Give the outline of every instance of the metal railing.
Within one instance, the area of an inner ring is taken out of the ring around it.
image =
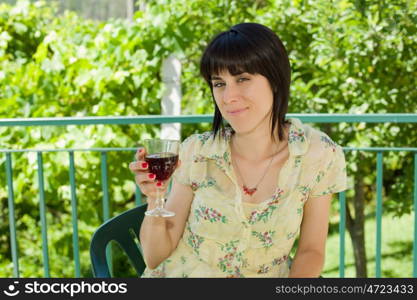
[[[101,172],[103,199],[103,222],[110,217],[107,169],[107,154],[111,151],[135,151],[137,148],[92,148],[90,149],[52,149],[48,150],[30,149],[13,150],[9,149],[0,149],[0,153],[4,153],[6,157],[6,173],[8,196],[9,218],[10,238],[14,277],[19,277],[19,260],[16,233],[14,202],[12,154],[19,152],[37,152],[39,192],[39,206],[41,223],[42,245],[42,251],[44,266],[44,277],[50,277],[45,199],[43,167],[43,152],[68,152],[71,199],[73,234],[72,233],[75,270],[75,277],[80,277],[80,264],[78,238],[77,200],[76,189],[74,152],[82,151],[101,152]],[[191,123],[202,123],[211,122],[212,115],[191,115],[187,116],[147,116],[125,117],[78,117],[56,118],[14,119],[0,119],[0,126],[12,127],[19,126],[52,126],[114,124],[124,125],[133,124]],[[368,151],[377,153],[376,206],[376,277],[381,277],[382,210],[383,153],[389,151],[405,151],[414,153],[414,203],[413,272],[413,277],[417,277],[417,148],[412,147],[398,148],[394,147],[380,148],[355,148],[343,147],[344,151]],[[361,115],[339,114],[287,114],[288,118],[295,117],[306,123],[356,123],[360,122],[367,123],[417,123],[417,114],[367,114]],[[339,242],[340,246],[339,261],[339,277],[345,277],[345,241],[346,219],[346,193],[342,191],[339,195],[339,210],[340,214],[339,231]],[[141,204],[141,193],[136,186],[135,200],[136,204]]]

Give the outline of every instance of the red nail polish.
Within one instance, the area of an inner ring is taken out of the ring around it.
[[[148,175],[150,179],[154,179],[156,176],[157,175],[151,173],[149,174]]]
[[[163,186],[162,185],[162,182],[157,182],[156,186],[157,185],[159,187]]]
[[[142,168],[147,168],[148,167],[148,163],[144,162],[143,164],[142,162]]]

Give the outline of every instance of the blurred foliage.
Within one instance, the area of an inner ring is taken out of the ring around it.
[[[160,71],[163,59],[174,52],[182,62],[182,114],[213,114],[210,91],[198,74],[199,59],[206,44],[214,35],[236,23],[252,21],[270,26],[282,39],[288,50],[293,70],[290,109],[293,113],[415,113],[417,109],[417,56],[417,1],[337,0],[275,0],[220,0],[216,1],[194,0],[147,0],[146,11],[137,11],[134,22],[118,19],[102,22],[87,20],[68,12],[56,18],[56,7],[40,2],[19,1],[16,6],[0,5],[0,118],[86,116],[116,116],[161,114],[160,100],[164,91]],[[13,128],[0,127],[0,148],[37,149],[115,147],[135,147],[142,138],[159,135],[160,127],[155,125],[109,126],[85,126]],[[51,277],[74,277],[68,152],[44,153],[44,168]],[[36,153],[13,154],[15,201],[21,277],[43,277]],[[82,277],[91,276],[88,248],[91,234],[103,220],[100,163],[99,152],[75,152],[78,207],[78,221]],[[341,145],[353,147],[409,147],[417,145],[417,124],[344,124],[318,126]],[[406,152],[392,152],[384,155],[384,211],[399,214],[410,213],[412,206],[413,155]],[[115,215],[133,206],[135,185],[127,164],[132,160],[133,152],[109,152],[108,160],[111,212]],[[348,152],[347,157],[351,186],[356,176],[363,176],[366,184],[366,196],[371,210],[375,199],[376,161],[374,153],[365,153],[361,159],[356,152]],[[5,172],[0,173],[0,277],[12,277],[6,182]],[[210,124],[183,124],[182,138],[196,132],[208,130]],[[125,264],[115,263],[115,272],[121,276],[133,273],[124,270]],[[5,155],[0,155],[0,170],[5,170]],[[353,197],[353,191],[348,191],[348,198]],[[121,255],[114,255],[117,262]]]
[[[140,1],[134,6],[135,0],[40,0],[45,2],[47,5],[51,5],[52,1],[56,5],[58,14],[62,13],[67,10],[75,12],[81,17],[91,19],[104,21],[113,18],[126,18],[128,14],[129,9],[133,9],[133,12],[138,10],[145,4],[144,1]],[[0,0],[0,3],[6,3],[12,5],[16,5],[19,0]],[[33,3],[39,0],[27,0]]]

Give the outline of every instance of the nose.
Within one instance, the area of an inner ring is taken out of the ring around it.
[[[224,87],[222,98],[223,102],[226,104],[238,101],[238,100],[240,96],[240,92],[237,86],[233,84],[229,84]]]

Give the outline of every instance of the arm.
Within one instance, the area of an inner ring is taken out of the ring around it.
[[[332,194],[327,194],[327,195],[316,197],[309,197],[309,198],[304,206],[304,213],[301,226],[299,243],[294,260],[291,266],[289,277],[319,277],[324,264],[325,252],[325,247],[328,231],[328,223],[331,199],[332,199]]]
[[[145,216],[141,226],[139,235],[146,265],[151,269],[155,268],[165,259],[171,254],[176,247],[183,233],[188,216],[194,194],[190,186],[177,182],[174,175],[173,180],[173,185],[166,204],[165,205],[167,209],[175,212],[176,216],[168,218]],[[144,160],[146,153],[146,149],[140,147],[136,154],[136,161],[129,164],[129,168],[135,175],[135,179],[136,183],[147,197],[148,207],[148,211],[156,207],[157,188],[158,189],[164,194],[167,189],[169,181],[165,182],[158,188],[156,183],[154,174],[150,174],[148,168],[147,164]],[[178,161],[177,169],[181,166],[181,161]]]
[[[175,212],[175,216],[168,218],[147,216],[145,217],[140,230],[140,239],[146,264],[150,269],[154,269],[175,250],[184,231],[185,226],[189,213],[193,197],[193,191],[189,186],[178,183],[174,180],[172,188],[165,206],[169,210]],[[154,201],[149,201],[148,210],[155,208]]]

